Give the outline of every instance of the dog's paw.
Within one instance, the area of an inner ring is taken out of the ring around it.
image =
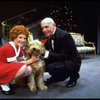
[[[43,85],[44,86],[39,86],[38,89],[41,90],[47,90],[49,88],[47,86]]]
[[[33,92],[37,90],[36,87],[29,87],[29,90]]]
[[[37,90],[36,86],[35,85],[35,84],[28,83],[28,86],[29,90],[33,92]]]

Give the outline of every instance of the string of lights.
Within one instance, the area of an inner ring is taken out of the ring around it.
[[[55,21],[58,27],[59,27],[67,31],[76,31],[77,27],[76,29],[76,25],[73,20],[72,9],[73,8],[69,7],[69,3],[67,2],[66,2],[62,4],[51,5],[50,10],[50,15]]]

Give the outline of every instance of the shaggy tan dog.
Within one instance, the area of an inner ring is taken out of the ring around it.
[[[31,58],[32,55],[39,55],[39,60],[29,65],[31,66],[33,71],[32,72],[30,76],[29,74],[28,81],[28,88],[31,90],[29,91],[34,91],[38,89],[42,90],[46,90],[47,88],[47,87],[44,82],[43,74],[45,69],[45,63],[43,57],[42,58],[41,54],[44,54],[45,50],[45,48],[43,44],[38,40],[33,40],[29,45],[27,50],[26,53],[27,60]]]

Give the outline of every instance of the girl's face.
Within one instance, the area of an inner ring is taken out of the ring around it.
[[[22,34],[18,35],[16,39],[15,38],[14,42],[16,46],[23,46],[26,42],[26,35]]]

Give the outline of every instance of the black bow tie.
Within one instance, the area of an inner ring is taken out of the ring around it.
[[[54,35],[48,38],[48,42],[50,50],[54,49]]]

